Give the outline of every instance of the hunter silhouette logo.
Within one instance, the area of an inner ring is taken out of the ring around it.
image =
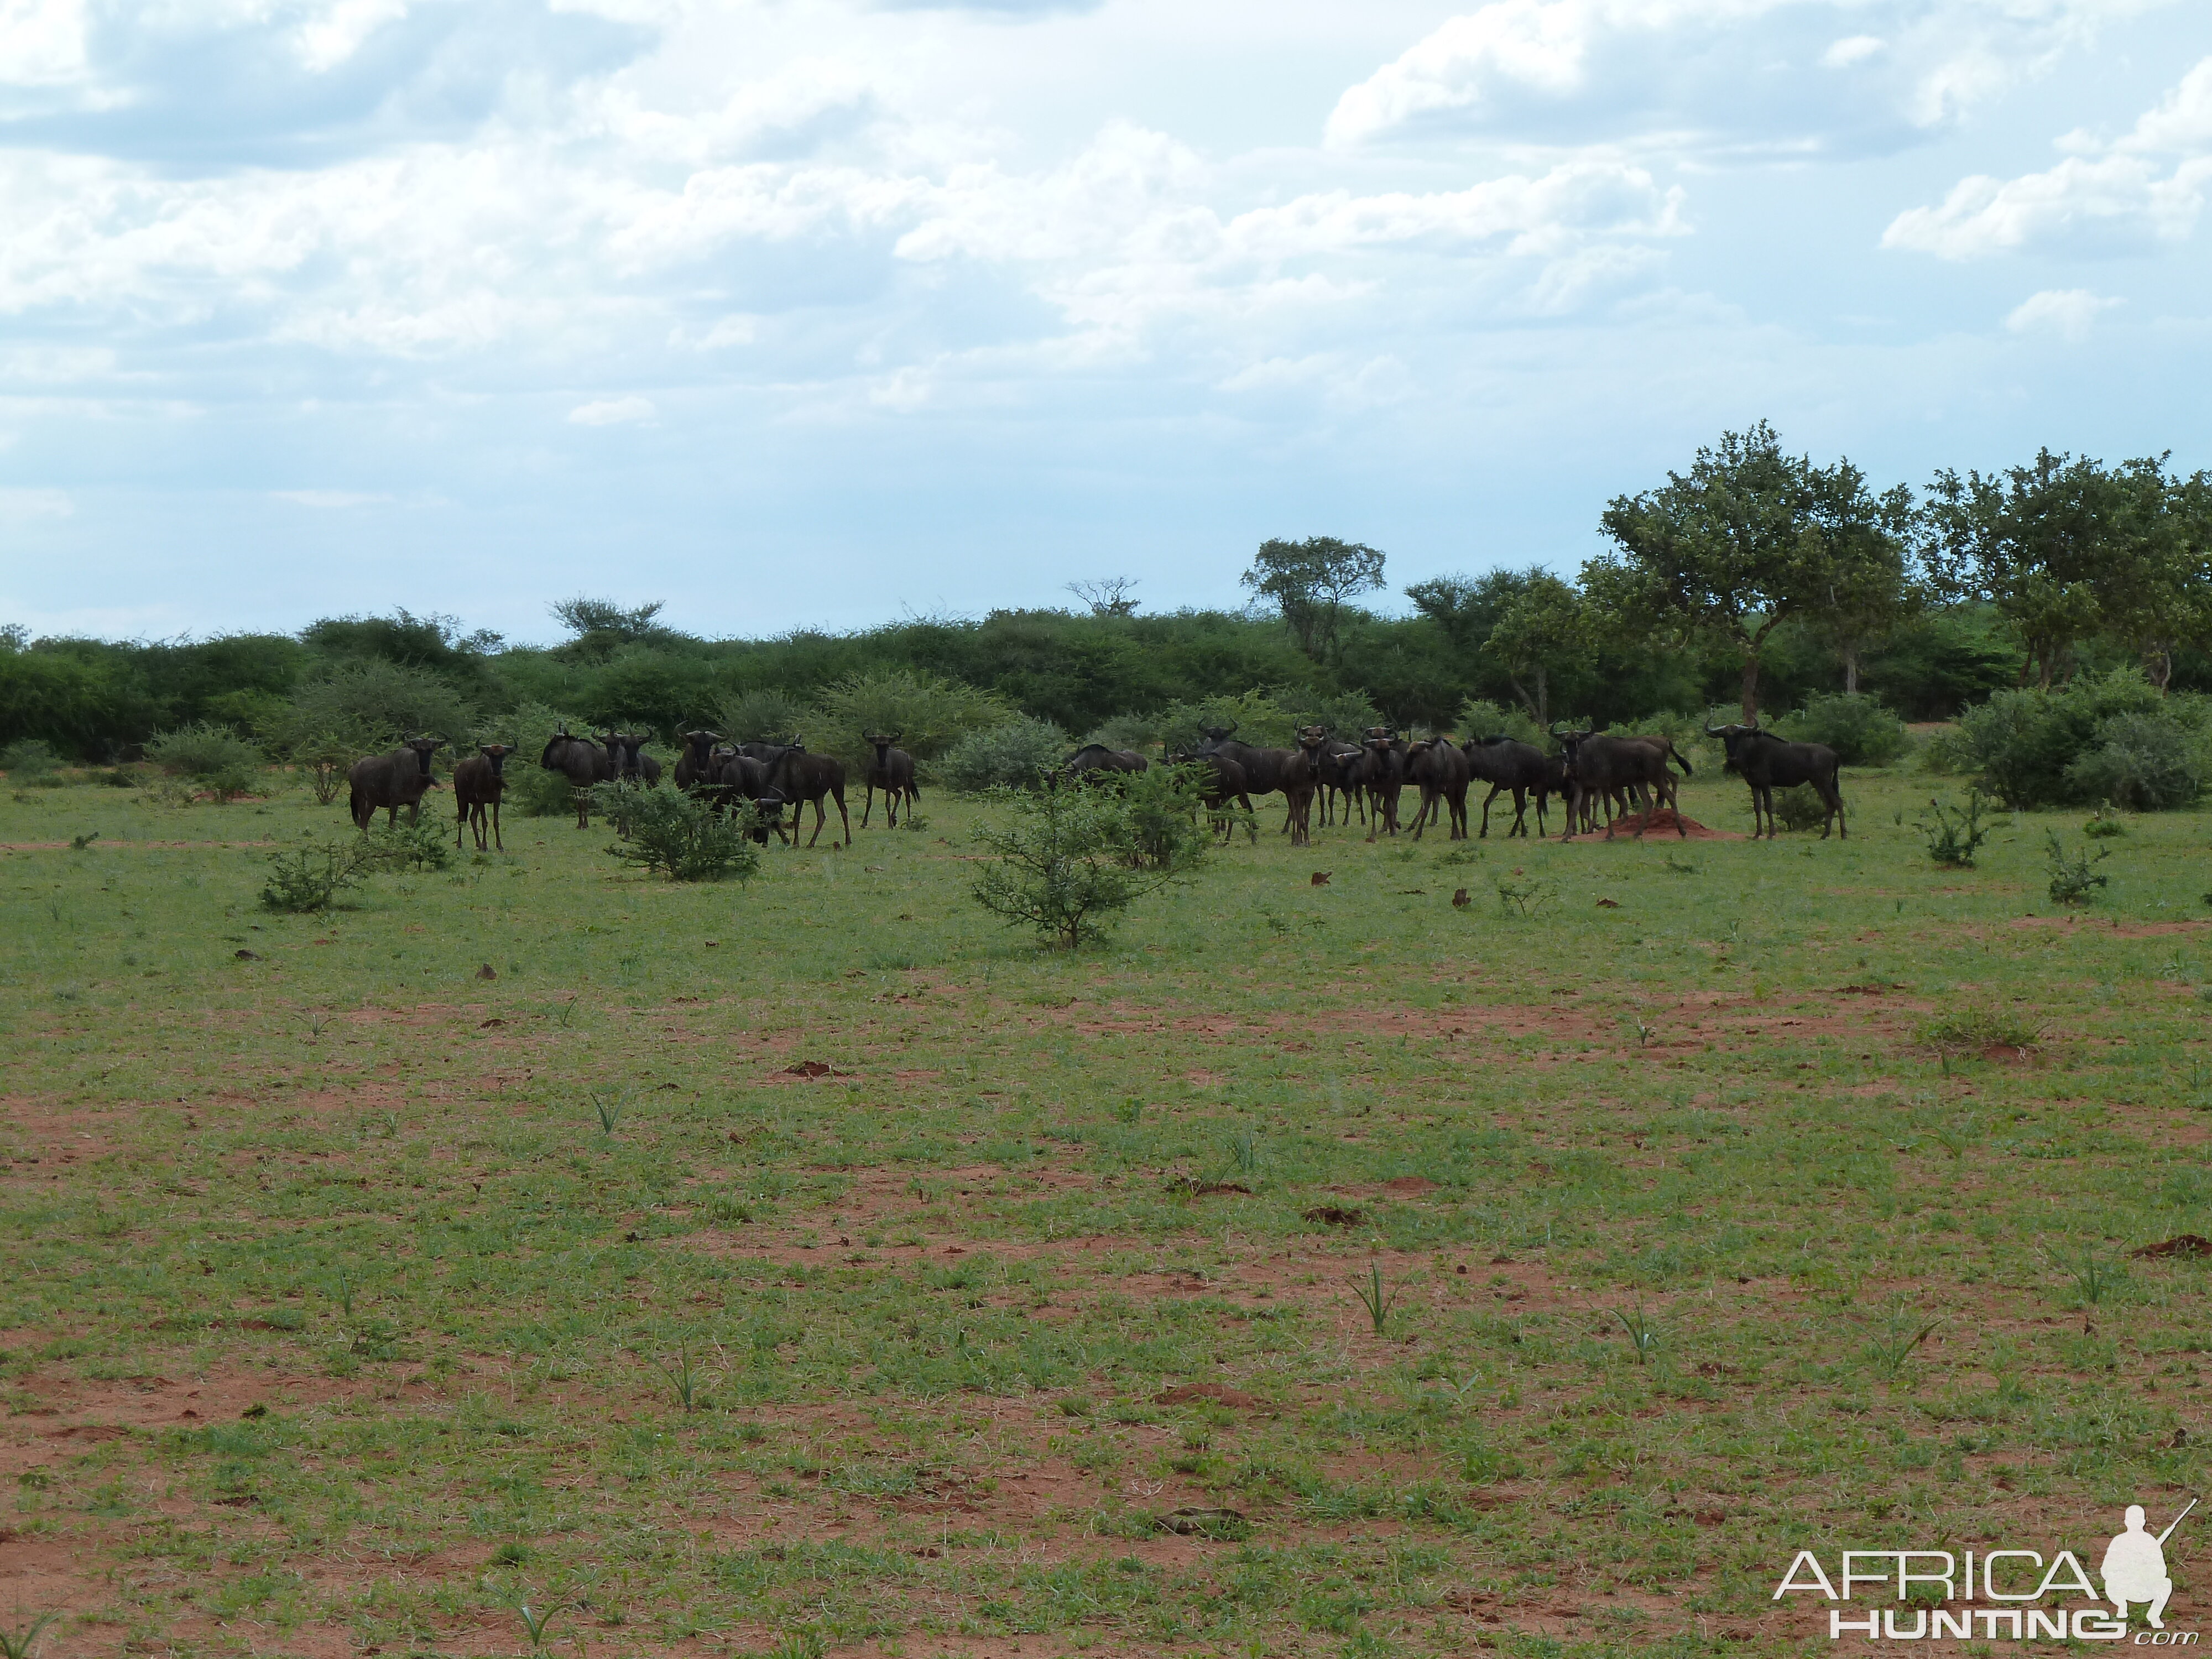
[[[2166,1570],[2162,1547],[2198,1500],[2193,1499],[2163,1532],[2152,1538],[2145,1530],[2146,1512],[2142,1505],[2130,1505],[2124,1513],[2125,1531],[2112,1539],[2100,1567],[2107,1600],[2116,1607],[2118,1618],[2125,1621],[2130,1602],[2147,1603],[2146,1621],[2154,1629],[2164,1629],[2162,1614],[2174,1587]]]
[[[1958,1553],[1943,1550],[1844,1551],[1832,1579],[1813,1550],[1800,1550],[1773,1594],[1775,1601],[1794,1593],[1811,1593],[1831,1603],[1886,1600],[1899,1604],[1882,1608],[1828,1607],[1829,1637],[1863,1636],[1871,1640],[1965,1639],[2028,1641],[2128,1641],[2142,1647],[2196,1646],[2198,1632],[2166,1630],[2164,1615],[2174,1588],[2165,1559],[2165,1545],[2200,1500],[2193,1498],[2160,1533],[2149,1533],[2143,1505],[2128,1506],[2123,1530],[2110,1539],[2099,1566],[2102,1594],[2073,1551],[2062,1549],[2048,1559],[2038,1551],[2011,1548]],[[2130,1611],[2140,1607],[2147,1628],[2130,1632]]]

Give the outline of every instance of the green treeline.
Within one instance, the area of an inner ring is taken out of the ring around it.
[[[568,638],[552,647],[518,647],[434,614],[321,619],[300,632],[155,644],[40,637],[0,628],[0,748],[31,740],[82,762],[124,759],[158,733],[204,724],[231,729],[282,755],[316,733],[367,740],[405,725],[485,734],[518,710],[648,732],[665,742],[691,723],[820,708],[833,689],[898,673],[988,695],[989,705],[1078,737],[1258,690],[1285,708],[1370,707],[1401,726],[1458,730],[1474,702],[1533,721],[1630,722],[1661,711],[1790,710],[1822,694],[1869,693],[1905,720],[1944,720],[2002,690],[2138,665],[2160,690],[2212,690],[2212,588],[2206,475],[2172,475],[2160,458],[2106,466],[2048,453],[1998,475],[1939,473],[1917,499],[1901,487],[1877,495],[1854,467],[1790,456],[1764,424],[1705,451],[1662,486],[1611,502],[1601,520],[1612,545],[1571,580],[1537,569],[1428,580],[1405,589],[1410,614],[1380,615],[1358,602],[1385,586],[1382,552],[1326,538],[1263,544],[1243,580],[1254,596],[1247,611],[1139,614],[1126,581],[1080,584],[1080,606],[895,623],[845,635],[802,630],[768,640],[703,640],[666,625],[655,605],[631,610],[580,598],[552,607]]]

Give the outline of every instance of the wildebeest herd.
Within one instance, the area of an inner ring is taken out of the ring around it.
[[[1621,736],[1553,726],[1559,754],[1500,734],[1455,742],[1438,735],[1416,739],[1389,726],[1368,727],[1353,744],[1312,724],[1297,728],[1291,747],[1260,747],[1237,740],[1235,726],[1206,728],[1200,745],[1166,757],[1200,776],[1204,805],[1224,836],[1232,832],[1230,802],[1241,806],[1250,834],[1253,797],[1282,794],[1291,844],[1309,844],[1316,799],[1322,823],[1362,822],[1370,840],[1401,832],[1401,799],[1409,787],[1419,793],[1410,830],[1417,841],[1429,824],[1444,821],[1450,840],[1468,837],[1469,788],[1486,782],[1479,833],[1486,837],[1492,802],[1510,793],[1515,813],[1506,836],[1527,836],[1529,805],[1543,836],[1548,801],[1559,796],[1566,818],[1563,839],[1595,831],[1601,811],[1607,840],[1631,813],[1638,838],[1666,809],[1678,836],[1687,836],[1677,805],[1675,768],[1689,776],[1692,765],[1666,735]],[[814,806],[813,846],[834,799],[846,842],[852,838],[842,762],[809,751],[802,742],[735,744],[705,728],[685,732],[672,781],[724,810],[747,802],[755,811],[753,836],[795,845],[805,805]],[[1755,835],[1775,836],[1774,790],[1809,784],[1825,807],[1822,835],[1846,834],[1836,751],[1823,744],[1788,741],[1755,725],[1705,726],[1752,791]],[[545,744],[538,765],[565,777],[574,793],[579,828],[588,827],[592,786],[623,780],[653,787],[663,777],[660,762],[642,751],[649,736],[610,729],[591,738],[562,729]],[[380,808],[392,823],[403,805],[416,823],[422,794],[435,786],[432,757],[449,740],[423,733],[388,753],[358,760],[349,772],[350,817],[365,832]],[[458,847],[472,830],[477,850],[503,849],[498,819],[513,744],[484,744],[453,768]],[[866,733],[864,829],[880,789],[890,826],[920,805],[914,757],[897,745],[903,733]],[[1050,782],[1103,783],[1150,769],[1144,755],[1091,743],[1076,750],[1051,775]]]

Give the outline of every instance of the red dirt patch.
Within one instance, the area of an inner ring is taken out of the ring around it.
[[[1178,1405],[1200,1401],[1207,1401],[1238,1409],[1256,1409],[1264,1403],[1257,1397],[1244,1391],[1214,1383],[1199,1383],[1177,1386],[1152,1395],[1152,1402],[1159,1405]]]
[[[2196,1234],[2182,1234],[2158,1243],[2142,1246],[2130,1252],[2131,1256],[2141,1259],[2196,1259],[2212,1255],[2212,1240]]]
[[[1658,832],[1677,835],[1678,839],[1741,842],[1747,838],[1739,833],[1713,830],[1671,809],[1661,808],[1646,814],[1632,814],[1613,820],[1612,827],[1613,838]],[[1576,840],[1606,840],[1603,831],[1592,836],[1577,836]]]

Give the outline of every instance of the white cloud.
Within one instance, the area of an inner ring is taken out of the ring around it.
[[[1886,48],[1886,42],[1879,36],[1859,34],[1837,40],[1821,54],[1820,62],[1823,67],[1836,70],[1847,69],[1881,55]]]
[[[656,406],[649,400],[641,396],[630,395],[619,398],[587,402],[571,410],[567,418],[572,423],[586,426],[599,427],[653,420],[657,415]]]
[[[274,498],[296,505],[319,510],[343,510],[388,503],[395,500],[390,494],[329,489],[301,489],[272,492]]]
[[[2014,83],[2047,72],[2062,52],[2085,43],[2108,13],[2141,9],[2124,0],[1497,0],[1447,21],[1341,95],[1327,125],[1328,141],[1340,146],[1442,135],[1575,142],[1601,135],[1653,148],[1735,152],[1886,149],[1919,141]]]
[[[2085,339],[2098,315],[2124,302],[2120,300],[2100,296],[2087,289],[2042,290],[2028,298],[2007,315],[2006,326],[2014,333],[2054,333],[2072,343]]]
[[[0,0],[0,86],[30,87],[64,85],[80,81],[88,71],[87,36],[89,25],[86,0]]]
[[[295,29],[294,43],[303,67],[318,75],[331,70],[348,61],[370,37],[386,24],[406,15],[410,0],[334,0],[302,21]]]
[[[1898,215],[1885,230],[1881,246],[1959,260],[2031,249],[2062,249],[2080,253],[2104,253],[2179,241],[2193,231],[2212,179],[2212,58],[2201,62],[2123,139],[2106,146],[2079,131],[2065,135],[2063,147],[2075,151],[2049,169],[2006,179],[1979,174],[1962,179],[1939,205],[1912,208]],[[2175,154],[2185,157],[2167,171],[2154,156]]]

